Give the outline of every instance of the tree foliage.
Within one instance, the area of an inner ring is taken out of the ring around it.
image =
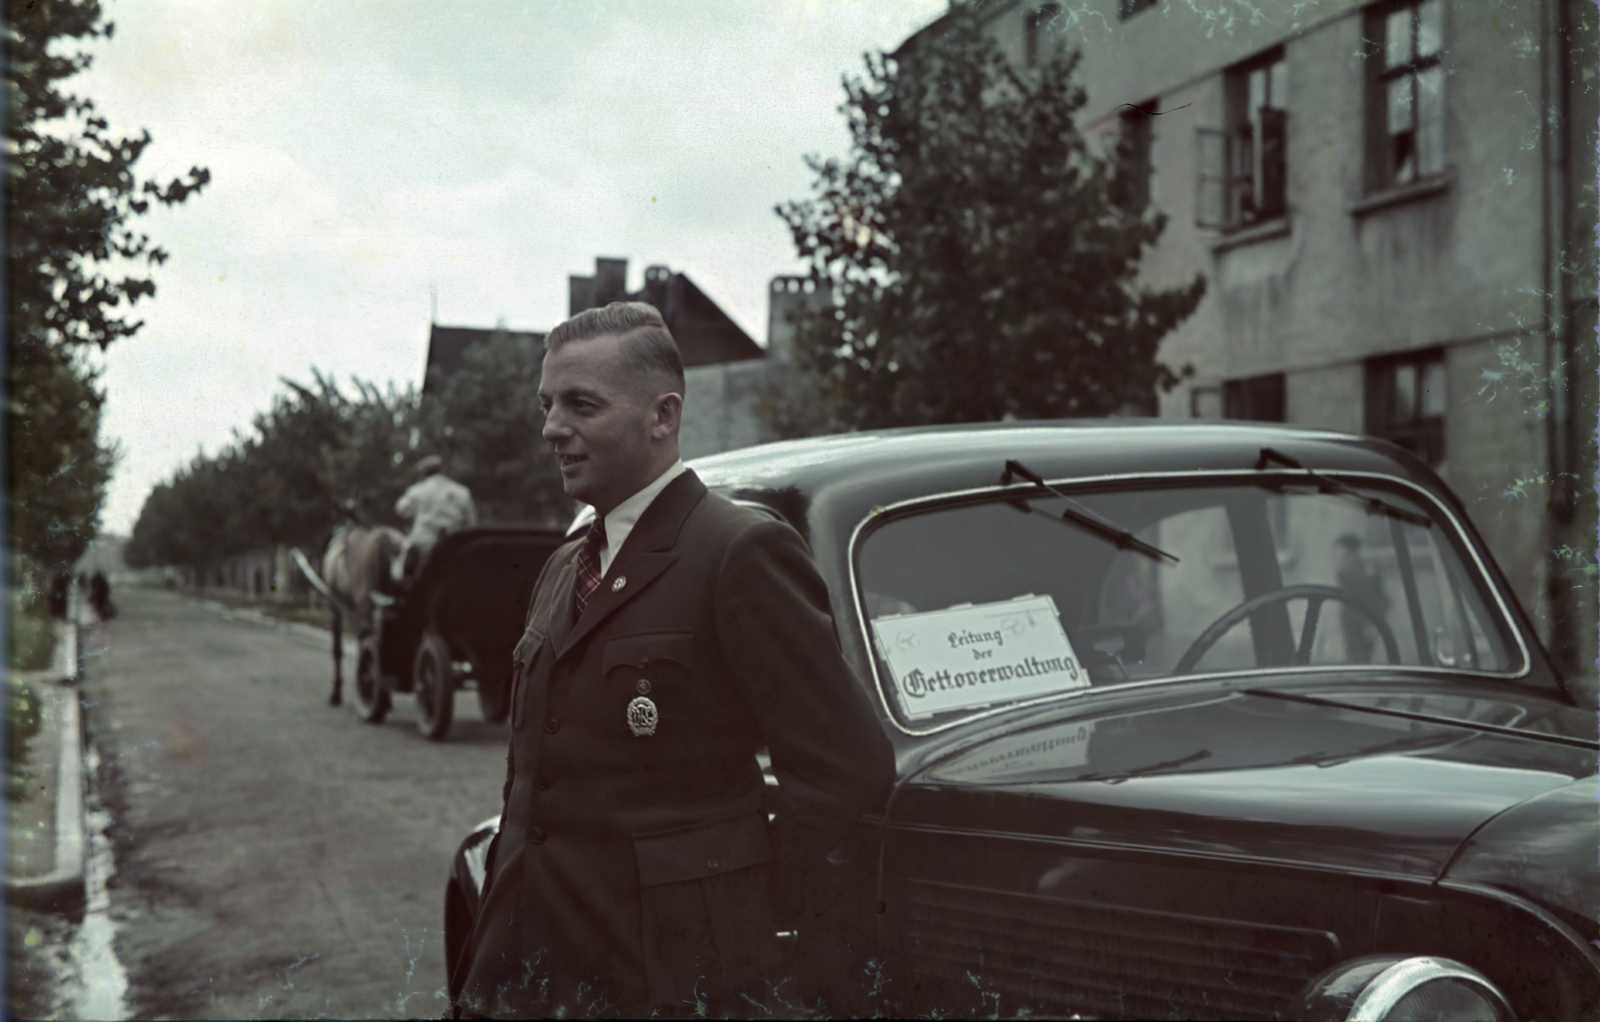
[[[429,397],[352,380],[351,394],[317,371],[309,385],[287,379],[271,408],[215,456],[200,456],[152,491],[142,508],[125,552],[130,567],[169,564],[199,569],[228,556],[279,544],[320,550],[339,521],[347,519],[406,528],[393,507],[415,476],[413,465],[427,454],[442,455],[447,473],[472,490],[483,521],[557,524],[570,512],[553,455],[541,440],[534,372],[539,354],[524,339],[500,333],[470,347],[460,368],[435,380]]]
[[[1075,123],[1086,97],[1072,79],[1078,55],[1060,51],[1032,70],[1012,66],[969,10],[957,5],[939,27],[915,38],[898,54],[868,54],[865,78],[846,78],[843,106],[853,145],[846,160],[807,158],[816,176],[813,198],[777,207],[815,280],[833,287],[834,307],[798,317],[796,349],[800,363],[814,371],[835,428],[1109,414],[1150,404],[1157,386],[1171,386],[1178,376],[1155,356],[1161,338],[1195,309],[1204,291],[1204,278],[1167,291],[1137,285],[1140,257],[1158,238],[1166,222],[1158,212],[1138,209],[1125,159],[1093,149]]]
[[[450,475],[471,489],[483,520],[564,522],[573,507],[564,494],[557,461],[541,436],[543,419],[538,406],[537,385],[542,349],[525,335],[498,331],[467,348],[461,368],[433,380],[433,392],[423,403],[423,429],[445,459]]]
[[[210,174],[200,167],[164,185],[136,178],[134,167],[151,139],[146,131],[136,138],[116,136],[90,100],[63,91],[63,82],[91,64],[83,45],[113,35],[97,0],[7,0],[7,41],[6,281],[10,314],[7,375],[8,505],[12,549],[42,564],[71,564],[91,539],[115,454],[97,439],[102,396],[85,354],[136,333],[143,323],[128,316],[134,303],[155,293],[155,283],[143,274],[167,255],[132,224],[154,204],[177,205],[206,184]]]
[[[332,379],[314,371],[310,386],[284,379],[284,389],[269,410],[256,416],[249,433],[236,434],[232,443],[214,456],[199,455],[147,496],[125,552],[129,565],[173,564],[199,568],[228,555],[277,544],[320,548],[341,518],[400,526],[392,507],[405,486],[405,464],[424,454],[418,424],[418,401],[414,391],[382,391],[370,384],[354,381],[355,396],[347,395]]]
[[[7,491],[9,536],[11,551],[23,553],[39,566],[61,569],[76,561],[95,533],[99,505],[113,466],[113,451],[98,441],[101,396],[77,352],[14,335],[9,346],[7,373]]]

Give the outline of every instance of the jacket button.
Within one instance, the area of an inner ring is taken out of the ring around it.
[[[715,870],[716,869],[720,869],[721,865],[721,860],[717,858],[712,858],[707,860],[707,868]]]
[[[534,826],[528,833],[528,842],[534,844],[543,844],[547,836],[544,829],[539,826]]]
[[[640,695],[648,695],[651,690],[651,683],[646,679],[641,678],[637,682],[636,688]]]
[[[560,722],[558,718],[553,715],[546,718],[544,725],[544,730],[550,734],[554,734],[560,730]]]
[[[535,788],[540,791],[548,790],[551,786],[551,780],[549,776],[541,773],[536,776],[535,781]]]

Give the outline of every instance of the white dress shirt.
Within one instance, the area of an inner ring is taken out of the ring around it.
[[[442,474],[434,474],[419,481],[407,489],[396,503],[397,514],[414,519],[409,538],[413,545],[422,544],[430,547],[442,532],[466,527],[477,524],[477,514],[474,502],[467,488]]]
[[[606,541],[599,552],[602,578],[608,573],[616,552],[620,550],[643,513],[666,486],[686,470],[684,463],[680,458],[653,481],[611,510],[604,518]]]

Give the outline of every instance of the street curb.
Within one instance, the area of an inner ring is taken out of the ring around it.
[[[78,691],[70,686],[72,677],[39,687],[39,694],[58,703],[60,733],[57,783],[55,793],[55,850],[53,871],[41,877],[24,879],[5,878],[7,902],[38,910],[62,913],[75,919],[81,917],[86,901],[85,868],[86,845],[84,827],[83,731]]]
[[[79,628],[73,621],[57,621],[55,625],[57,642],[56,647],[56,658],[52,668],[53,676],[64,684],[75,684],[79,679],[81,666],[79,659]]]

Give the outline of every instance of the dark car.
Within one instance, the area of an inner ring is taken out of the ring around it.
[[[1171,1018],[1567,1019],[1600,1016],[1600,832],[1595,708],[1557,675],[1460,503],[1428,468],[1391,444],[1348,435],[1278,426],[1120,421],[895,430],[765,445],[694,462],[709,487],[789,521],[807,540],[830,587],[840,640],[897,749],[898,779],[883,819],[866,819],[806,907],[792,918],[804,961],[837,1012]],[[447,892],[447,955],[458,954],[477,902],[493,820],[466,841]]]

